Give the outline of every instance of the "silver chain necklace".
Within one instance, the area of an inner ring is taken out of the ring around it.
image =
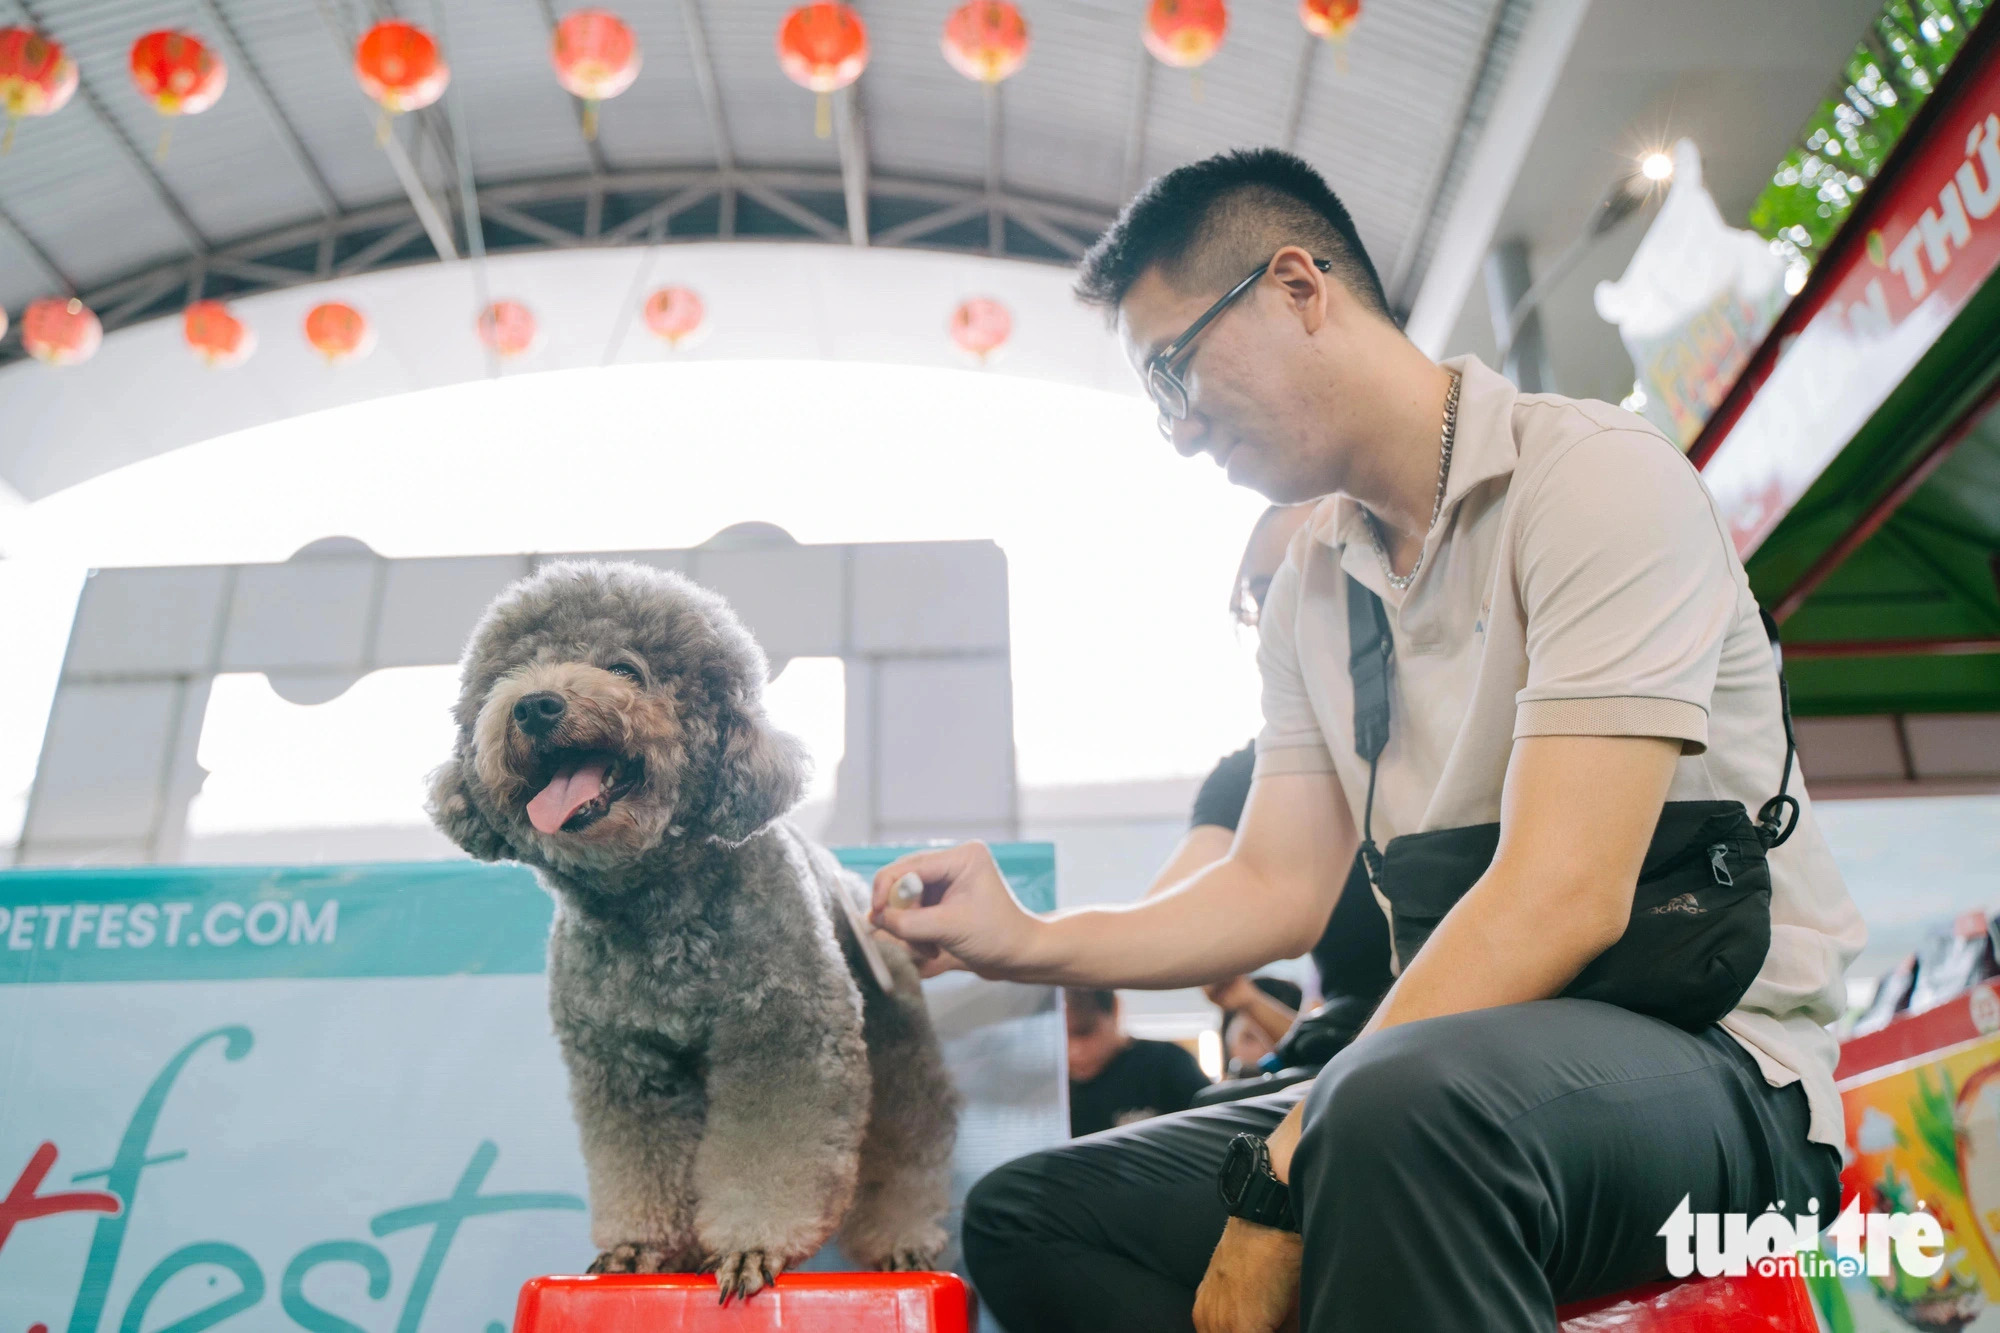
[[[1453,451],[1460,385],[1460,377],[1453,373],[1445,402],[1441,436],[1440,464],[1433,510],[1426,532],[1435,527],[1442,512]],[[1407,575],[1396,574],[1381,535],[1381,524],[1372,513],[1367,513],[1371,539],[1389,585],[1400,592],[1409,588],[1423,567],[1426,550],[1420,545],[1418,558]]]

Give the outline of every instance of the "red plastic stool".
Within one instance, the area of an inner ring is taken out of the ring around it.
[[[968,1333],[968,1290],[957,1275],[936,1272],[878,1273],[787,1273],[750,1298],[719,1305],[716,1278],[703,1274],[556,1276],[532,1279],[522,1287],[513,1333],[779,1333]]]
[[[1719,1333],[1816,1333],[1819,1327],[1805,1283],[1795,1276],[1762,1277],[1753,1273],[1740,1277],[1695,1278],[1652,1284],[1613,1296],[1563,1307],[1558,1312],[1563,1333]]]

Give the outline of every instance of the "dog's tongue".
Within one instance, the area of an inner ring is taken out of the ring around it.
[[[609,762],[606,757],[592,757],[580,763],[559,769],[554,778],[530,800],[526,808],[528,816],[536,829],[544,834],[555,834],[581,808],[601,794]]]

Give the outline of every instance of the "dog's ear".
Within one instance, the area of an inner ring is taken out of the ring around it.
[[[512,858],[512,847],[474,803],[467,783],[462,750],[457,750],[452,758],[432,773],[426,811],[442,832],[476,860],[493,861]]]
[[[708,813],[706,833],[727,846],[743,843],[796,804],[802,795],[810,763],[802,741],[769,725],[760,709],[738,715],[727,728],[721,740],[714,791]]]

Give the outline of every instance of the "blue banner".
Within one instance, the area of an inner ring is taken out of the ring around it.
[[[164,867],[0,871],[0,1333],[176,1333],[297,1328],[323,1333],[505,1333],[520,1282],[539,1273],[579,1271],[590,1259],[583,1171],[541,971],[553,904],[525,869],[460,862],[289,868]],[[1065,1138],[1061,1021],[1046,989],[996,985],[955,973],[925,984],[951,1069],[968,1097],[954,1169],[955,1197],[996,1162]],[[1023,904],[1042,911],[1054,906],[1053,848],[1017,843],[993,849]],[[898,850],[857,848],[840,857],[865,877]]]

